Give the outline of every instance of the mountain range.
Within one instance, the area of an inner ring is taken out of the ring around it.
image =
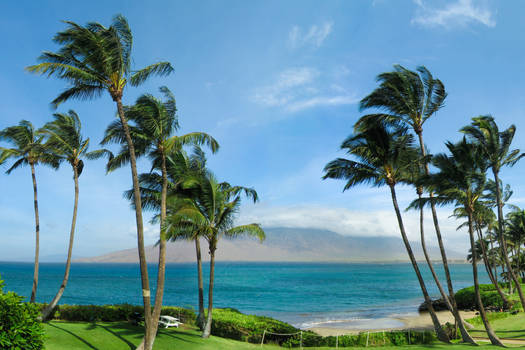
[[[266,240],[262,242],[249,238],[244,238],[233,240],[223,239],[219,241],[216,257],[216,261],[275,262],[404,262],[409,260],[401,238],[394,237],[372,237],[344,236],[331,231],[314,229],[292,228],[280,228],[265,228]],[[195,242],[184,241],[168,242],[167,249],[167,262],[195,262]],[[118,263],[131,263],[138,262],[137,248],[131,248],[93,257],[76,259],[75,262]],[[158,246],[146,246],[147,261],[152,263],[158,261]],[[447,249],[448,259],[464,261],[465,255]],[[419,242],[410,242],[418,260],[424,259]],[[438,247],[429,247],[428,250],[432,260],[441,260]],[[202,240],[201,245],[203,260],[209,260],[206,241]]]

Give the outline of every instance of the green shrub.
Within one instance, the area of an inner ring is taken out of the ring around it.
[[[8,349],[19,350],[23,349],[32,350],[43,349],[44,345],[44,331],[39,319],[40,314],[38,306],[24,302],[22,297],[13,292],[3,293],[2,291],[3,283],[0,279],[0,349]]]
[[[267,317],[251,315],[245,315],[234,309],[214,309],[213,313],[212,334],[216,336],[254,343],[260,343],[262,339],[263,333],[265,333],[264,343],[276,344],[286,347],[299,347],[301,342],[301,337],[300,330],[286,323]],[[410,332],[410,339],[407,331],[393,331],[392,332],[366,333],[362,333],[354,335],[338,336],[338,343],[339,347],[366,346],[368,337],[368,346],[398,345],[419,344],[428,344],[435,340],[436,338],[433,332]],[[305,347],[335,347],[337,338],[332,336],[324,337],[310,331],[302,331],[302,345]],[[289,334],[294,335],[275,335],[270,333]]]
[[[138,306],[127,304],[120,304],[116,305],[58,305],[54,311],[53,318],[58,320],[71,321],[98,322],[102,321],[107,322],[130,321],[134,313],[144,314],[144,310],[143,306]],[[161,314],[179,318],[182,323],[194,325],[196,316],[193,310],[179,307],[166,306],[162,308]],[[45,305],[41,304],[41,308]]]
[[[246,315],[241,313],[237,310],[229,308],[223,309],[213,309],[213,319],[211,331],[212,334],[221,337],[256,343],[260,342],[264,331],[275,333],[294,333],[300,330],[284,322],[273,319],[268,317],[252,315]],[[266,342],[280,344],[287,340],[287,337],[268,334],[264,337]]]
[[[495,288],[492,284],[481,284],[480,287],[480,291],[482,302],[485,307],[495,307],[499,308],[503,307],[503,301],[499,295]],[[477,309],[477,305],[474,286],[471,286],[460,290],[455,294],[455,298],[459,309]]]

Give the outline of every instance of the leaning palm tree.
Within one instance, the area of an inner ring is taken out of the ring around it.
[[[346,181],[343,191],[360,184],[371,184],[376,187],[387,185],[389,188],[401,235],[411,263],[415,272],[436,332],[438,339],[445,342],[449,342],[449,338],[443,330],[437,317],[425,284],[406,234],[401,214],[397,200],[395,188],[396,184],[406,182],[406,172],[410,170],[418,160],[406,155],[418,153],[413,146],[413,137],[407,134],[407,128],[391,130],[381,122],[373,126],[371,126],[364,131],[350,136],[342,143],[341,148],[351,156],[357,158],[357,161],[341,158],[332,161],[325,166],[323,179],[345,179]]]
[[[410,207],[419,207],[433,203],[443,205],[454,204],[458,207],[462,207],[467,214],[468,226],[472,257],[472,265],[476,299],[479,312],[489,338],[493,345],[504,346],[494,332],[487,318],[480,293],[477,265],[478,260],[474,234],[474,217],[476,207],[485,190],[487,165],[478,146],[467,142],[465,138],[456,145],[447,141],[446,145],[451,155],[439,154],[433,157],[432,164],[438,169],[437,173],[426,176],[422,181],[428,191],[436,194],[436,196],[415,200]]]
[[[15,147],[11,148],[0,147],[0,164],[9,159],[14,159],[14,162],[7,171],[8,175],[15,169],[24,165],[30,165],[33,185],[34,203],[35,229],[35,251],[34,268],[32,290],[30,300],[31,303],[35,302],[38,284],[39,272],[39,255],[40,229],[38,203],[37,184],[35,168],[38,164],[49,165],[57,170],[59,164],[57,158],[49,150],[44,143],[44,135],[41,130],[36,130],[30,121],[23,120],[16,126],[8,127],[0,132],[0,139],[10,143]]]
[[[502,167],[508,166],[512,166],[518,162],[525,154],[516,149],[511,151],[510,147],[515,133],[516,127],[512,125],[504,131],[500,132],[497,124],[492,116],[486,115],[472,118],[472,124],[461,129],[468,137],[478,143],[483,154],[488,161],[494,177],[494,181],[496,188],[496,200],[498,220],[498,229],[500,245],[507,270],[512,280],[515,282],[522,307],[525,309],[525,297],[518,277],[512,268],[510,260],[508,256],[507,245],[504,235],[504,223],[502,193],[501,184],[499,174]]]
[[[130,107],[124,107],[126,118],[130,124],[130,132],[134,147],[136,157],[146,156],[153,161],[152,169],[160,169],[162,184],[160,194],[160,225],[159,256],[157,282],[155,301],[152,317],[153,318],[152,333],[156,333],[162,305],[165,277],[166,251],[166,237],[163,229],[166,216],[166,208],[168,189],[168,181],[167,156],[171,153],[180,151],[184,145],[208,145],[214,153],[219,147],[216,140],[208,134],[200,132],[194,132],[182,135],[174,135],[179,128],[175,97],[167,87],[163,86],[159,89],[165,97],[164,101],[149,94],[142,95],[137,99],[136,104]],[[128,163],[130,159],[129,146],[124,142],[125,138],[122,122],[117,120],[110,124],[101,143],[104,145],[111,142],[122,143],[122,148],[119,154],[108,162],[108,170],[112,171]]]
[[[66,114],[59,113],[54,114],[54,121],[48,123],[43,127],[42,132],[49,136],[45,146],[55,154],[60,162],[67,161],[71,166],[73,171],[74,189],[75,193],[72,220],[69,239],[69,243],[65,271],[63,279],[58,291],[53,299],[42,311],[42,319],[47,320],[51,315],[62,296],[67,285],[69,277],[77,216],[79,193],[79,177],[82,173],[84,166],[84,159],[96,159],[104,154],[103,150],[100,151],[88,152],[89,143],[89,139],[84,139],[81,133],[81,122],[79,117],[75,111],[71,110]]]
[[[363,130],[369,125],[373,125],[379,122],[385,122],[405,126],[413,130],[419,139],[419,146],[423,159],[423,169],[426,176],[430,173],[426,148],[423,139],[423,127],[426,121],[442,108],[447,94],[444,85],[439,79],[435,79],[427,68],[423,66],[418,67],[416,72],[407,69],[399,65],[395,65],[393,71],[380,74],[377,79],[380,84],[373,92],[361,100],[360,105],[361,110],[373,108],[377,109],[381,112],[362,116],[355,125],[355,130]],[[471,343],[475,343],[473,338],[469,334],[465,327],[454,297],[454,291],[447,257],[441,233],[435,204],[431,204],[431,209],[436,236],[442,259],[449,295],[443,293],[444,289],[438,279],[435,280],[441,295],[459,326],[463,341]],[[430,193],[430,198],[434,194]]]
[[[234,220],[241,202],[241,195],[244,194],[255,202],[259,199],[254,189],[238,186],[233,186],[225,182],[219,183],[212,174],[208,173],[189,186],[196,189],[196,196],[192,199],[188,198],[181,200],[177,203],[174,211],[167,219],[167,231],[170,236],[193,237],[196,232],[208,241],[210,260],[209,288],[207,317],[202,336],[207,339],[211,333],[213,302],[213,295],[215,264],[215,254],[218,242],[223,237],[231,239],[243,236],[257,237],[261,242],[266,236],[260,225],[254,223],[245,225],[234,226]]]
[[[46,51],[39,57],[40,64],[27,67],[27,71],[42,75],[53,76],[66,81],[71,85],[52,101],[52,106],[56,107],[60,104],[70,99],[78,99],[85,100],[100,96],[106,90],[116,104],[119,117],[124,131],[125,141],[128,146],[134,192],[135,209],[137,230],[137,245],[139,257],[145,318],[145,342],[143,348],[147,350],[152,350],[155,335],[151,307],[150,287],[145,254],[142,210],[136,162],[135,150],[126,118],[122,101],[126,85],[138,86],[154,75],[166,75],[174,71],[169,62],[156,63],[139,70],[131,70],[132,56],[131,56],[133,37],[127,21],[122,15],[118,15],[113,18],[112,24],[109,28],[93,21],[85,26],[69,21],[65,21],[69,28],[56,34],[52,40],[61,47],[57,52]]]

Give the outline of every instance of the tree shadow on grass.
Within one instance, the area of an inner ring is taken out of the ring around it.
[[[136,345],[135,345],[126,339],[116,332],[105,326],[100,324],[97,324],[97,326],[102,328],[108,332],[121,340],[129,346],[131,350],[132,350],[136,349]]]
[[[191,337],[194,338],[200,338],[200,336],[193,334],[184,333],[185,337],[178,336],[181,332],[170,330],[172,331],[168,331],[159,329],[157,335],[167,336],[178,340],[183,342],[196,344],[200,344],[200,342],[193,341],[185,338]]]
[[[90,348],[96,350],[101,350],[83,338],[72,332],[68,330],[58,326],[56,324],[48,323],[49,326],[60,330],[71,335],[83,343]]]

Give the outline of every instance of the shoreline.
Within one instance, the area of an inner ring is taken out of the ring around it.
[[[433,330],[433,325],[429,314],[425,312],[412,316],[397,316],[375,319],[370,319],[368,323],[371,325],[374,323],[390,323],[393,321],[401,322],[402,326],[380,328],[371,326],[366,328],[360,327],[339,327],[319,326],[311,327],[307,329],[316,333],[322,336],[333,336],[351,334],[357,334],[362,332],[373,331],[409,330]],[[454,323],[454,317],[450,311],[438,311],[436,313],[442,325],[448,322]],[[477,316],[475,311],[459,311],[463,319],[469,319]]]

